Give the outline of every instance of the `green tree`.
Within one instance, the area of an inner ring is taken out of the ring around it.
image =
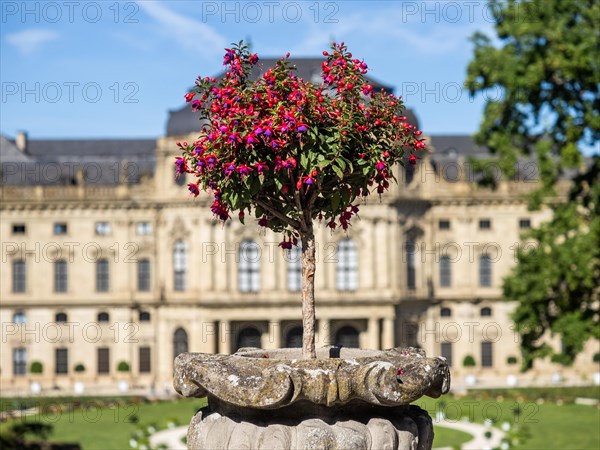
[[[561,0],[501,1],[493,0],[489,6],[494,15],[497,37],[495,41],[480,32],[471,37],[475,46],[474,57],[468,67],[466,85],[471,95],[486,94],[485,112],[476,140],[498,155],[500,167],[509,178],[514,175],[517,158],[524,154],[536,154],[543,188],[537,192],[538,203],[544,194],[550,193],[563,168],[576,166],[581,163],[581,144],[595,145],[600,137],[600,61],[598,54],[600,42],[598,28],[600,21],[600,3],[594,0]]]
[[[504,293],[507,298],[519,301],[513,317],[520,333],[524,369],[530,368],[534,359],[551,356],[552,360],[566,365],[571,364],[590,337],[600,339],[599,307],[600,297],[600,157],[595,157],[589,170],[576,178],[568,201],[553,206],[553,219],[528,232],[527,236],[535,241],[538,245],[525,247],[517,254],[517,263],[510,276],[504,280]],[[560,335],[562,342],[562,351],[556,352],[540,339],[547,331]]]
[[[556,182],[567,167],[582,167],[583,158],[580,150],[585,146],[597,146],[600,138],[600,60],[597,56],[600,45],[600,3],[593,0],[492,1],[489,8],[494,12],[496,40],[477,32],[473,37],[474,57],[468,67],[466,85],[472,95],[487,94],[484,116],[475,138],[478,143],[486,145],[497,157],[501,168],[507,177],[513,177],[519,156],[536,157],[541,184],[531,198],[531,207],[539,207],[544,202],[550,204],[555,217],[526,236],[538,242],[536,248],[519,251],[516,266],[504,283],[504,295],[510,300],[516,300],[518,305],[513,317],[521,337],[523,369],[530,367],[535,358],[550,356],[555,361],[570,365],[589,337],[599,338],[598,309],[600,278],[599,256],[600,238],[598,211],[600,202],[597,157],[583,170],[584,174],[576,178],[567,202],[554,198]],[[564,351],[556,353],[539,339],[547,332],[560,334]]]

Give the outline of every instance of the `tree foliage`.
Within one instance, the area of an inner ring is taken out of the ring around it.
[[[475,139],[496,154],[503,172],[509,177],[514,176],[517,159],[525,155],[536,158],[541,184],[532,197],[531,207],[539,207],[544,202],[549,203],[555,217],[526,236],[537,244],[535,248],[526,248],[519,252],[517,265],[504,283],[504,294],[508,300],[516,300],[518,305],[513,316],[521,336],[523,369],[531,367],[534,359],[549,356],[556,362],[570,364],[590,337],[599,338],[598,310],[600,278],[599,255],[600,247],[598,157],[590,164],[583,164],[581,148],[597,146],[600,135],[600,60],[597,53],[600,48],[600,3],[593,0],[492,1],[490,8],[494,13],[496,36],[495,40],[480,33],[473,35],[474,57],[468,67],[466,85],[472,95],[485,94],[487,98],[483,120]],[[583,174],[574,180],[568,202],[548,201],[555,192],[556,180],[570,167],[583,168]],[[542,338],[546,332],[559,335],[562,341],[562,352],[555,352]]]
[[[255,81],[250,80],[250,70],[259,63],[258,56],[249,52],[247,47],[241,42],[225,53],[224,64],[228,66],[227,74],[220,80],[198,77],[195,89],[185,97],[207,122],[195,143],[179,143],[184,155],[176,160],[178,171],[193,173],[199,180],[188,186],[195,196],[202,190],[214,193],[213,213],[221,220],[229,220],[231,211],[239,211],[240,220],[244,219],[246,211],[253,211],[260,225],[295,238],[316,219],[327,219],[329,227],[348,227],[350,218],[359,210],[354,201],[374,190],[380,194],[388,188],[393,166],[402,161],[407,149],[412,155],[409,160],[416,163],[416,156],[411,152],[425,147],[420,132],[405,121],[401,99],[382,91],[375,93],[365,78],[368,65],[354,57],[343,44],[333,45],[322,65],[322,84],[300,79],[288,60],[289,54]]]
[[[471,38],[475,46],[473,59],[468,67],[466,85],[472,95],[485,94],[487,98],[484,115],[476,140],[498,155],[501,167],[509,177],[514,175],[517,158],[524,153],[536,153],[543,189],[538,192],[538,203],[542,195],[549,193],[563,168],[577,166],[581,161],[580,148],[582,144],[595,146],[600,136],[600,60],[598,56],[600,37],[598,25],[600,21],[600,3],[594,0],[531,0],[526,2],[515,0],[502,1],[493,0],[489,7],[494,13],[496,40],[478,32]]]
[[[553,361],[570,365],[589,338],[600,339],[600,157],[595,157],[590,169],[576,179],[568,201],[552,206],[553,219],[530,231],[525,236],[535,241],[536,246],[526,246],[517,254],[518,261],[512,273],[504,282],[504,294],[509,299],[519,301],[513,317],[520,335],[524,369],[530,368],[534,359],[550,356]],[[557,352],[542,338],[546,332],[559,335],[562,341],[562,349]]]

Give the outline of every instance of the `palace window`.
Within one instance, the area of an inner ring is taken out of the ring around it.
[[[150,291],[151,287],[151,268],[149,259],[140,259],[137,264],[138,274],[138,291]]]
[[[242,329],[239,333],[237,339],[237,349],[248,347],[261,348],[261,333],[257,328],[249,326]]]
[[[186,331],[182,328],[178,328],[174,333],[173,341],[174,353],[174,358],[178,356],[179,354],[184,353],[188,351],[188,337]]]
[[[439,267],[440,287],[451,287],[451,280],[452,276],[451,269],[451,258],[447,255],[443,255],[440,259]]]
[[[64,348],[56,348],[55,351],[55,374],[59,375],[64,374],[68,374],[68,349]]]
[[[99,312],[97,316],[97,322],[109,322],[109,314],[106,312]]]
[[[101,259],[96,262],[96,288],[97,292],[109,292],[109,263],[107,259]]]
[[[24,260],[14,260],[12,266],[13,264],[12,291],[14,293],[24,293],[26,289],[26,268]]]
[[[68,280],[68,273],[67,262],[64,260],[59,260],[54,262],[54,288],[55,292],[67,292]]]
[[[344,326],[336,332],[335,340],[336,346],[340,346],[350,348],[359,348],[359,332],[352,326]]]
[[[492,309],[489,307],[482,307],[480,311],[480,316],[483,317],[488,317],[492,316]]]
[[[450,221],[448,220],[439,220],[438,224],[438,228],[441,230],[449,230],[450,228]]]
[[[479,222],[479,229],[483,230],[487,230],[491,229],[491,220],[489,219],[480,219]]]
[[[452,315],[452,311],[450,308],[446,307],[442,307],[440,310],[440,316],[443,317],[451,317]]]
[[[441,343],[441,356],[445,358],[449,367],[452,367],[452,343],[448,342],[445,342]]]
[[[19,376],[26,375],[27,371],[27,352],[26,348],[14,348],[13,351],[13,376]]]
[[[136,227],[136,234],[140,236],[151,235],[153,230],[152,223],[148,221],[140,221],[142,222],[137,222]]]
[[[483,341],[485,342],[481,342],[481,361],[482,367],[493,367],[493,343],[488,341]]]
[[[104,347],[97,349],[97,374],[110,374],[110,349]]]
[[[26,324],[26,316],[25,312],[21,311],[18,311],[13,314],[13,318],[12,322],[19,325]]]
[[[62,235],[67,234],[67,224],[65,223],[55,223],[53,227],[53,231],[55,235]]]
[[[301,326],[297,326],[288,331],[286,338],[286,348],[301,348],[303,341],[303,330]]]
[[[258,292],[260,289],[260,249],[257,243],[251,240],[245,240],[241,242],[239,250],[238,281],[239,285],[239,290],[242,292]]]
[[[149,312],[144,311],[140,311],[139,316],[139,321],[142,322],[146,322],[150,321],[151,317]]]
[[[358,275],[357,246],[354,240],[350,239],[343,239],[338,242],[338,259],[336,269],[336,286],[338,291],[353,291],[357,289],[358,285]]]
[[[173,251],[174,282],[174,291],[185,291],[186,287],[187,258],[187,245],[183,240],[178,240],[175,244]]]
[[[111,226],[109,222],[96,222],[95,225],[95,231],[96,235],[103,236],[110,235],[111,233]]]
[[[146,346],[147,347],[139,347],[139,373],[151,373],[151,348]]]
[[[302,251],[300,243],[296,246],[295,246],[290,249],[287,254],[288,264],[288,290],[292,292],[296,292],[301,290],[302,274],[302,264],[301,257]]]
[[[67,322],[68,316],[67,318],[67,314],[63,312],[60,312],[55,315],[55,322],[58,323],[63,323]]]
[[[24,224],[18,223],[20,224],[13,224],[12,227],[12,234],[25,234],[26,232],[26,225]]]
[[[408,241],[406,245],[407,277],[407,287],[412,290],[416,289],[416,267],[415,260],[416,246],[413,241]]]
[[[529,218],[521,218],[523,219],[519,219],[519,228],[522,229],[527,229],[531,228],[531,222]]]
[[[492,287],[492,263],[491,258],[487,255],[481,255],[480,259],[479,274],[480,287]]]

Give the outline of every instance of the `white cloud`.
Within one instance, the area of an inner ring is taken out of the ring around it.
[[[159,31],[164,35],[169,36],[174,39],[187,50],[191,49],[195,50],[202,49],[220,53],[226,45],[226,39],[205,23],[175,12],[157,1],[138,1],[137,4],[151,17],[158,22],[160,26]]]
[[[6,42],[15,47],[21,53],[25,55],[31,54],[35,52],[45,44],[59,38],[59,34],[53,31],[41,29],[29,29],[5,35],[6,37]]]

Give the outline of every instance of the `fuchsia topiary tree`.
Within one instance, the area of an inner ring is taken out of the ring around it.
[[[332,45],[331,52],[323,52],[322,81],[320,85],[298,78],[286,55],[254,82],[250,78],[250,71],[260,58],[241,42],[226,51],[223,64],[229,67],[223,79],[199,77],[192,92],[185,95],[186,99],[205,121],[197,141],[178,143],[183,153],[175,162],[179,173],[192,173],[198,180],[187,185],[194,197],[204,190],[214,195],[211,211],[225,223],[236,210],[242,223],[247,212],[255,215],[259,225],[284,234],[280,247],[287,249],[301,242],[302,267],[303,358],[315,358],[315,318],[314,295],[315,255],[314,220],[324,220],[333,231],[338,225],[346,231],[359,209],[357,200],[374,192],[381,194],[388,189],[393,167],[404,162],[416,163],[416,151],[425,147],[420,131],[405,121],[401,99],[382,91],[376,93],[366,80],[367,65],[349,53],[344,43]]]

